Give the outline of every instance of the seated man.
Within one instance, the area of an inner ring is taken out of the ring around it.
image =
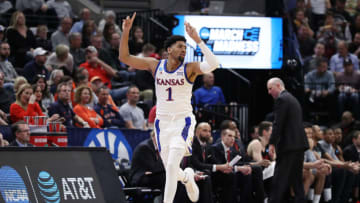
[[[125,126],[130,129],[140,129],[145,130],[146,128],[146,123],[143,110],[141,108],[137,107],[137,103],[139,100],[139,89],[135,86],[130,86],[127,92],[127,102],[122,105],[119,110],[120,115],[122,116],[125,121]]]
[[[14,102],[15,102],[15,97],[13,93],[5,88],[4,87],[4,75],[0,70],[0,125],[7,125],[7,121],[8,122],[6,114],[9,113],[10,109],[10,105]]]
[[[252,202],[252,191],[253,187],[252,182],[252,169],[249,165],[245,165],[242,161],[242,163],[234,165],[233,168],[234,173],[230,172],[231,173],[215,172],[212,177],[214,188],[220,191],[219,193],[221,202],[227,202],[231,203],[235,202],[236,195],[235,191],[238,186],[240,189],[240,197],[242,202]],[[221,132],[221,142],[216,143],[211,146],[212,154],[211,158],[210,163],[215,164],[228,164],[238,153],[233,147],[235,140],[235,131],[228,129],[223,129]],[[262,194],[262,201],[264,200]],[[261,196],[261,194],[258,195]]]
[[[359,96],[358,92],[360,88],[360,73],[356,71],[353,70],[353,64],[351,60],[350,59],[346,59],[345,61],[344,59],[344,72],[341,72],[336,75],[336,83],[338,87],[339,95],[338,94],[339,115],[340,115],[346,110],[351,110],[355,118],[359,118],[359,107],[358,109],[359,101]],[[344,108],[348,105],[348,109]]]
[[[197,106],[211,105],[220,104],[225,104],[226,102],[222,91],[220,87],[216,86],[214,86],[214,74],[212,73],[208,73],[203,75],[203,86],[194,91],[194,96],[195,100],[194,104]]]
[[[94,110],[103,118],[104,122],[103,127],[105,128],[110,127],[114,127],[121,128],[125,127],[125,122],[119,113],[117,108],[109,104],[108,103],[109,93],[109,89],[105,86],[103,86],[98,89],[96,93],[98,98],[98,103],[94,106]]]
[[[68,84],[64,82],[59,84],[57,89],[58,99],[57,101],[51,104],[48,110],[49,117],[55,114],[58,114],[64,120],[63,124],[67,127],[74,127],[76,122],[83,126],[84,127],[89,127],[88,123],[86,122],[80,117],[73,112],[73,110],[70,105],[71,99],[71,88]]]
[[[22,120],[15,123],[11,126],[12,133],[15,137],[15,141],[11,142],[9,146],[24,147],[32,147],[33,145],[29,143],[30,141],[30,129],[28,125],[25,121]]]
[[[331,109],[333,109],[332,100],[332,96],[335,89],[335,81],[333,73],[327,70],[328,66],[327,60],[324,58],[318,58],[316,62],[316,69],[310,72],[305,75],[305,93],[308,99],[308,106],[314,106],[314,104],[319,108],[320,105],[326,107],[327,111],[332,112]]]

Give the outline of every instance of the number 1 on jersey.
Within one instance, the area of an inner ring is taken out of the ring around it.
[[[168,91],[168,97],[167,101],[173,101],[172,96],[172,88],[170,87],[165,90]]]

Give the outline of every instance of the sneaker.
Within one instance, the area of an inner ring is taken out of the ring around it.
[[[185,182],[184,180],[185,189],[186,187],[187,194],[189,198],[192,202],[197,202],[199,198],[199,191],[198,187],[195,182],[194,174],[194,170],[190,168],[186,168],[184,171],[186,175],[187,181]]]

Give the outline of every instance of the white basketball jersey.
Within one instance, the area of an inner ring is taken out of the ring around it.
[[[174,71],[170,72],[166,69],[167,60],[161,60],[158,65],[156,69],[154,74],[155,82],[155,86],[157,102],[156,107],[156,115],[167,115],[172,116],[181,114],[186,113],[192,113],[192,107],[191,102],[193,82],[192,84],[187,77],[186,72],[186,64],[183,63],[178,67]]]

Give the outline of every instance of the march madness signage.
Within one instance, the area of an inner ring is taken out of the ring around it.
[[[11,149],[1,149],[0,154],[0,202],[9,203],[71,203],[80,202],[89,203],[124,202],[123,193],[121,193],[121,186],[115,171],[112,159],[105,149],[93,148],[85,148],[81,149],[77,148],[37,148],[23,149],[13,148]]]

